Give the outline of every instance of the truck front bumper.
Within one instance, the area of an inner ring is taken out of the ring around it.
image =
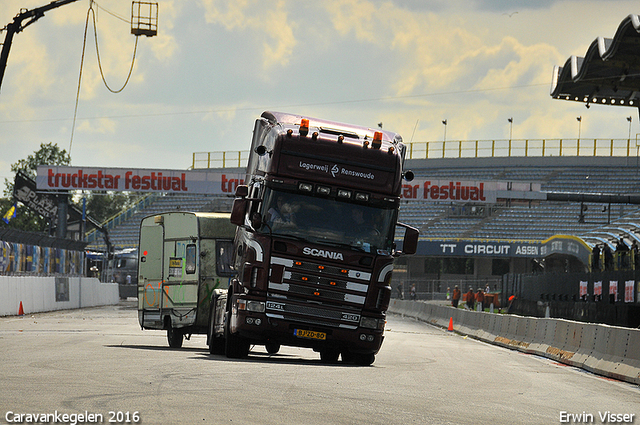
[[[236,304],[231,318],[230,329],[232,333],[237,333],[251,342],[258,345],[273,343],[282,345],[312,348],[317,351],[336,349],[356,354],[377,354],[383,342],[383,329],[368,329],[360,326],[348,329],[287,320],[265,312],[251,311],[238,309]]]

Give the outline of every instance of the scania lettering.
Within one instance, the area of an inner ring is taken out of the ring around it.
[[[317,249],[309,248],[310,247],[305,247],[302,252],[306,255],[316,256],[321,257],[339,260],[344,260],[342,253],[338,252],[334,252]]]
[[[341,360],[362,365],[371,365],[382,344],[386,315],[391,293],[390,283],[394,256],[416,253],[418,230],[397,222],[403,177],[409,182],[413,174],[403,170],[405,147],[400,136],[391,132],[282,113],[266,112],[255,122],[245,184],[238,186],[230,220],[238,226],[234,241],[234,268],[238,274],[229,288],[225,326],[225,352],[228,357],[239,358],[247,356],[253,345],[264,345],[269,353],[276,353],[282,345],[311,348],[320,353],[321,361],[331,363]],[[396,224],[404,229],[401,253],[394,243]]]
[[[230,223],[230,214],[218,213],[167,212],[146,217],[141,221],[138,255],[138,317],[141,328],[166,330],[169,347],[180,348],[185,337],[189,339],[192,334],[206,334],[210,353],[222,353],[224,349],[224,316],[226,311],[227,291],[234,273],[232,266],[232,255],[235,226]]]

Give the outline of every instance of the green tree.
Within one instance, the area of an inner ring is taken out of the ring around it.
[[[64,149],[60,149],[55,143],[50,143],[46,144],[42,143],[40,149],[27,157],[11,165],[11,171],[15,173],[21,171],[28,176],[35,180],[38,165],[69,165],[71,160],[70,156]],[[22,230],[39,232],[47,230],[49,224],[48,220],[33,212],[19,202],[16,213],[16,217],[12,219],[8,225],[1,221],[0,225]],[[2,215],[7,211],[14,202],[12,197],[14,183],[5,178],[5,184],[4,197],[0,203],[0,211]]]
[[[37,169],[38,165],[69,165],[71,161],[69,153],[65,150],[60,148],[54,143],[50,143],[46,144],[42,143],[39,150],[30,155],[25,159],[20,160],[11,165],[11,171],[15,173],[21,171],[35,181]],[[5,196],[11,197],[13,192],[13,183],[5,179]]]
[[[86,195],[87,200],[86,209],[88,215],[98,222],[102,223],[122,211],[135,204],[141,193],[131,192],[113,192],[95,191]]]

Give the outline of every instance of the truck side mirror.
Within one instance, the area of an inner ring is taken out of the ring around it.
[[[411,226],[401,223],[397,224],[405,229],[405,234],[403,240],[402,255],[412,255],[416,253],[417,249],[419,234],[419,230]]]
[[[247,185],[239,185],[236,187],[236,191],[235,194],[236,198],[243,198],[247,197],[249,192],[248,187]]]
[[[246,210],[247,203],[246,198],[236,198],[233,203],[230,219],[231,223],[237,226],[242,226],[244,223],[244,217]]]
[[[235,197],[232,208],[230,220],[232,224],[239,226],[244,225],[244,216],[246,212],[248,191],[248,185],[240,185],[236,187]]]

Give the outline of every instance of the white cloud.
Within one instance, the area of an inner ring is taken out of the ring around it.
[[[218,0],[202,0],[205,11],[205,17],[208,24],[223,25],[228,32],[234,32],[238,30],[255,32],[254,37],[262,47],[262,65],[264,69],[268,70],[274,67],[282,67],[288,64],[294,49],[297,43],[294,34],[295,28],[294,19],[290,19],[287,1],[280,0],[275,3],[258,0],[239,0],[230,2]]]
[[[75,133],[76,137],[80,138],[84,135],[89,134],[112,134],[116,133],[117,125],[114,120],[106,118],[101,118],[96,120],[85,120],[77,124]]]

